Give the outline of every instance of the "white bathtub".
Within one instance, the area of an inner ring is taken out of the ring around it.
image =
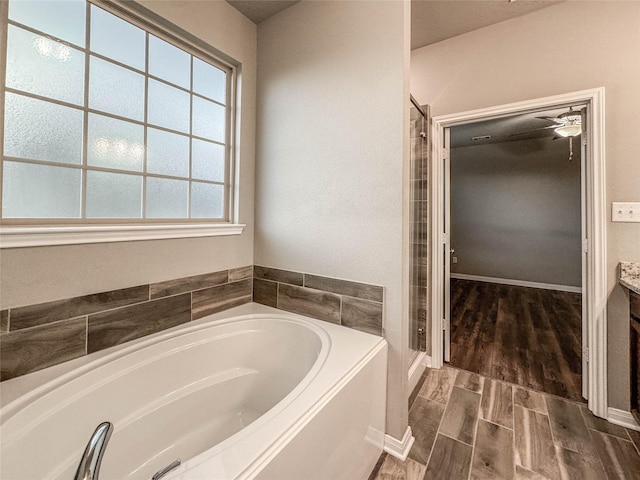
[[[0,384],[2,403],[0,414],[0,476],[3,480],[26,479],[72,479],[89,438],[98,424],[109,420],[115,427],[102,461],[100,480],[149,478],[179,457],[183,463],[162,479],[342,479],[349,480],[366,479],[381,452],[384,439],[387,344],[382,338],[255,304],[248,304],[133,342]]]

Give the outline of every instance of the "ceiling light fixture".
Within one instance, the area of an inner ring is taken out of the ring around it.
[[[565,124],[558,127],[554,129],[554,132],[563,137],[571,137],[575,136],[580,135],[582,131],[581,127],[581,123],[579,119],[572,119],[568,120]]]
[[[573,137],[581,134],[582,132],[581,125],[582,117],[580,112],[575,112],[571,106],[569,111],[558,116],[555,120],[560,123],[554,130],[554,132],[563,137]]]

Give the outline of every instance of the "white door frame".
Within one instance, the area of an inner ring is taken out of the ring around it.
[[[587,129],[590,154],[585,162],[586,188],[586,238],[584,242],[587,253],[586,270],[587,283],[583,287],[583,301],[586,301],[588,345],[582,347],[588,359],[588,370],[581,373],[588,376],[588,407],[596,416],[607,418],[607,298],[606,225],[604,115],[604,87],[592,89],[453,114],[433,117],[432,130],[433,146],[431,168],[431,211],[433,226],[431,233],[432,275],[431,289],[432,299],[432,349],[431,362],[434,369],[443,365],[443,336],[444,302],[437,300],[444,297],[444,259],[443,242],[444,212],[443,141],[445,129],[450,127],[528,111],[581,103],[588,104],[589,113]]]

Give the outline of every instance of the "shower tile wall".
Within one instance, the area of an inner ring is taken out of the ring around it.
[[[416,108],[412,106],[411,111],[411,214],[411,277],[410,281],[411,289],[410,307],[411,315],[410,348],[416,351],[426,351],[430,355],[430,344],[427,340],[430,330],[428,323],[428,276],[430,270],[428,248],[428,211],[429,207],[428,198],[428,158],[429,142],[427,137],[423,138],[422,131],[426,136],[429,132],[428,123],[428,106],[422,108],[427,112],[426,120]],[[418,328],[424,329],[425,334],[418,334]]]

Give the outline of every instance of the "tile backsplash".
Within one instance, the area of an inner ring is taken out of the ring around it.
[[[173,280],[4,310],[0,311],[0,382],[163,330],[230,307],[250,302],[252,297],[253,266],[239,268],[188,277]]]
[[[73,359],[252,301],[378,335],[383,334],[383,287],[260,266],[247,266],[238,268],[33,305],[0,310],[0,382]]]
[[[383,335],[383,309],[384,287],[373,285],[266,267],[256,265],[254,268],[253,301],[280,309],[312,317],[377,335]]]

